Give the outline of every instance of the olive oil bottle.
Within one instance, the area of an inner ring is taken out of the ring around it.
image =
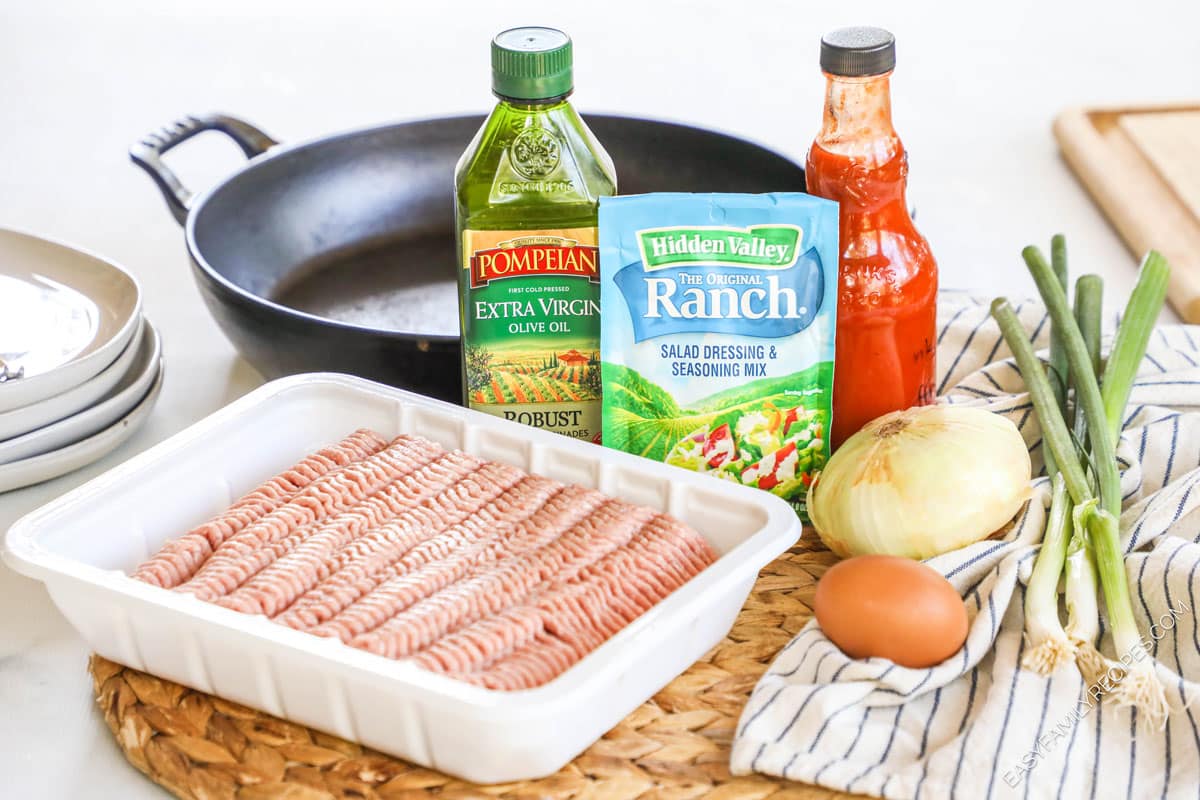
[[[599,198],[617,192],[613,163],[568,100],[573,88],[571,40],[561,30],[528,26],[502,32],[492,41],[492,88],[499,101],[457,165],[455,179],[460,305],[465,403],[471,408],[573,437],[599,442],[601,428],[599,354],[600,333],[597,219]]]

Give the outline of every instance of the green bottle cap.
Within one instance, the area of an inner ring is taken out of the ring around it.
[[[522,27],[503,31],[493,39],[491,48],[493,93],[502,97],[523,100],[539,100],[568,95],[573,88],[571,39],[562,31],[545,27]]]

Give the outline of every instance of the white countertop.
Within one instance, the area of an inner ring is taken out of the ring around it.
[[[1200,52],[1195,45],[1200,3],[1091,4],[1022,0],[1000,4],[727,2],[531,3],[402,4],[311,0],[163,2],[124,0],[21,3],[3,0],[0,20],[0,224],[83,245],[128,267],[144,286],[146,312],[164,334],[167,379],[150,423],[128,443],[98,464],[49,483],[0,496],[0,532],[26,512],[172,434],[257,385],[262,380],[235,352],[208,316],[190,276],[182,236],[151,183],[125,156],[130,142],[184,113],[221,110],[245,117],[285,142],[386,120],[485,110],[488,106],[488,40],[496,31],[519,24],[557,24],[576,39],[577,107],[684,121],[740,134],[801,159],[820,121],[823,84],[816,62],[820,32],[846,24],[880,24],[898,35],[898,67],[893,83],[895,122],[911,155],[910,200],[939,260],[943,286],[1026,296],[1033,291],[1018,255],[1022,246],[1066,232],[1074,269],[1100,272],[1114,299],[1131,287],[1136,264],[1061,161],[1050,133],[1051,118],[1064,107],[1200,99]],[[55,609],[41,586],[0,567],[0,796],[16,798],[155,798],[165,796],[124,761],[92,705],[84,645]],[[200,137],[171,158],[191,187],[200,188],[238,165],[241,154],[218,137]]]

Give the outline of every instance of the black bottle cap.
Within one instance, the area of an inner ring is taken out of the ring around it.
[[[860,77],[884,74],[893,70],[895,65],[895,37],[885,29],[870,27],[850,27],[836,30],[824,35],[821,42],[820,65],[823,72],[844,77]]]

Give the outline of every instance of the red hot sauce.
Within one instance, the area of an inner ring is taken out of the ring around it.
[[[878,28],[848,28],[828,34],[822,39],[821,66],[828,80],[823,125],[807,156],[807,191],[840,203],[840,256],[831,442],[834,448],[872,419],[892,411],[935,401],[935,382],[937,267],[927,242],[914,226],[906,204],[907,155],[892,125],[889,78],[895,62],[894,37]]]

